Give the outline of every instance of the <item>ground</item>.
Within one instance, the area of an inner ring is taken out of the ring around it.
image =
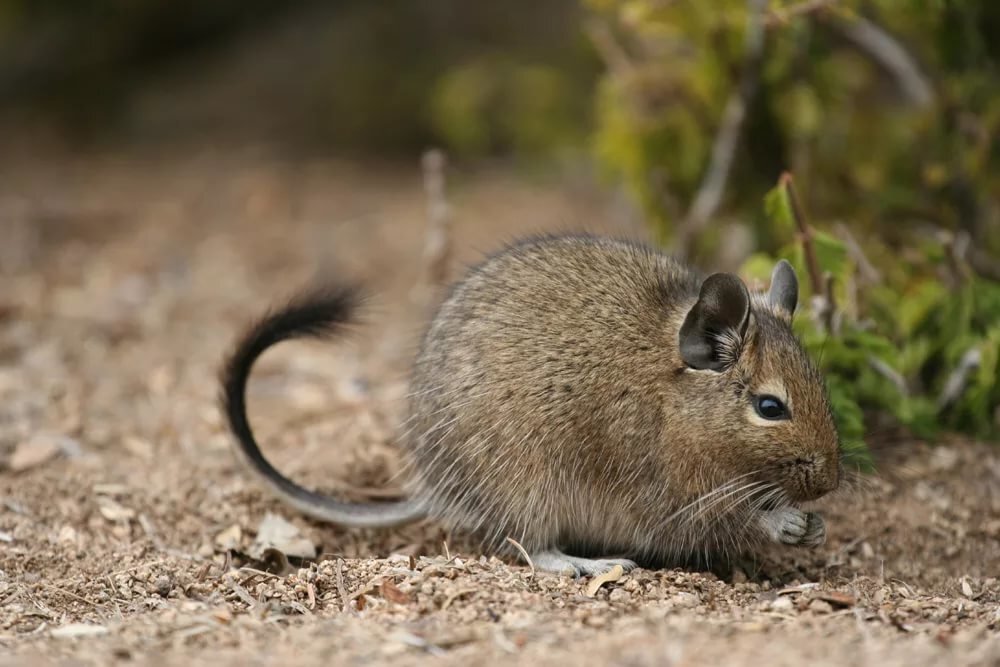
[[[420,286],[425,206],[417,167],[283,160],[258,152],[181,152],[171,155],[1,157],[0,222],[5,242],[0,257],[0,575],[0,664],[39,664],[75,657],[75,664],[362,664],[553,663],[643,665],[983,665],[1000,663],[1000,448],[951,438],[932,447],[888,432],[874,434],[879,472],[817,504],[827,520],[829,540],[817,550],[779,550],[725,573],[639,569],[604,583],[553,576],[481,555],[469,543],[429,522],[391,531],[348,531],[306,520],[261,491],[234,459],[216,405],[218,363],[244,323],[318,271],[364,280],[374,295],[364,324],[340,344],[291,344],[268,353],[253,377],[249,410],[265,449],[280,468],[309,486],[350,497],[390,496],[397,490],[394,436],[402,417],[406,369],[429,303]],[[630,215],[582,175],[514,177],[502,169],[465,169],[451,179],[456,269],[518,234],[558,227],[635,235]],[[261,551],[256,532],[268,514],[292,524],[300,548],[319,550],[313,563]]]

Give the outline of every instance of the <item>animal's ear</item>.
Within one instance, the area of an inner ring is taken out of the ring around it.
[[[702,284],[698,300],[688,313],[679,333],[679,346],[681,357],[686,365],[694,369],[720,371],[724,370],[735,362],[749,323],[750,309],[750,296],[744,283],[734,274],[717,273],[708,277]]]
[[[768,300],[771,306],[783,310],[790,316],[794,315],[797,306],[798,296],[798,281],[795,271],[788,261],[782,259],[775,265],[771,277],[771,282],[768,294]]]

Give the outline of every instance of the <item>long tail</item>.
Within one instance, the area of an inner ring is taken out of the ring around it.
[[[236,451],[250,468],[279,498],[302,513],[317,519],[345,526],[377,528],[394,526],[422,519],[426,515],[415,502],[405,500],[391,503],[361,504],[341,502],[330,497],[307,490],[284,476],[265,459],[255,439],[246,414],[246,385],[254,362],[268,348],[284,340],[306,337],[326,337],[340,332],[349,322],[360,301],[359,291],[351,286],[309,290],[294,299],[283,308],[269,313],[248,329],[223,368],[221,404],[235,438]]]

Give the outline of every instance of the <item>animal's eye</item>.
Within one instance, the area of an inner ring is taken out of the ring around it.
[[[769,420],[780,420],[789,418],[788,410],[781,400],[771,395],[762,395],[754,398],[753,405],[758,415],[763,418]]]

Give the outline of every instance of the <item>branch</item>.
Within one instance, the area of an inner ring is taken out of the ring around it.
[[[421,165],[426,202],[427,227],[420,270],[421,274],[410,291],[410,301],[422,308],[428,307],[437,289],[448,281],[452,248],[451,233],[451,210],[445,195],[445,178],[446,156],[441,150],[432,149],[425,152],[421,159]]]
[[[793,182],[793,176],[788,172],[783,172],[779,180],[779,185],[786,191],[791,206],[791,210],[803,247],[813,294],[822,295],[825,291],[825,285],[813,241],[813,232],[806,219],[803,209]]]
[[[808,0],[797,5],[787,8],[770,10],[765,21],[765,26],[769,28],[782,27],[786,25],[793,19],[798,17],[821,13],[835,6],[840,0]]]
[[[916,61],[895,38],[875,23],[862,17],[849,21],[837,21],[833,23],[843,35],[887,71],[897,80],[903,93],[913,105],[923,108],[931,105],[936,97],[933,85],[922,72]]]
[[[757,90],[764,43],[764,16],[769,0],[747,0],[749,10],[744,39],[744,52],[742,73],[737,90],[731,94],[726,104],[719,129],[712,147],[709,166],[691,206],[678,231],[676,246],[677,254],[683,257],[689,255],[694,240],[718,209],[725,191],[749,105]]]
[[[587,21],[584,27],[586,33],[598,54],[613,75],[627,75],[634,70],[633,63],[623,47],[618,43],[609,27],[605,22],[596,19],[592,19]]]
[[[426,151],[422,159],[422,165],[427,205],[428,229],[425,243],[424,258],[427,282],[431,285],[440,285],[447,281],[451,247],[450,236],[451,211],[445,195],[445,178],[444,173],[447,162],[444,153],[436,149]]]
[[[857,267],[859,275],[869,284],[876,284],[881,282],[881,274],[870,262],[859,243],[850,231],[847,226],[842,223],[838,223],[836,227],[838,234],[845,245],[849,254],[854,261]]]
[[[942,411],[956,402],[964,392],[967,386],[969,375],[980,366],[982,355],[978,347],[974,347],[967,350],[963,355],[957,366],[949,376],[937,401],[937,410]]]
[[[895,369],[880,358],[870,355],[868,358],[868,363],[870,367],[885,378],[894,385],[901,396],[905,397],[909,396],[909,387],[904,377]]]

